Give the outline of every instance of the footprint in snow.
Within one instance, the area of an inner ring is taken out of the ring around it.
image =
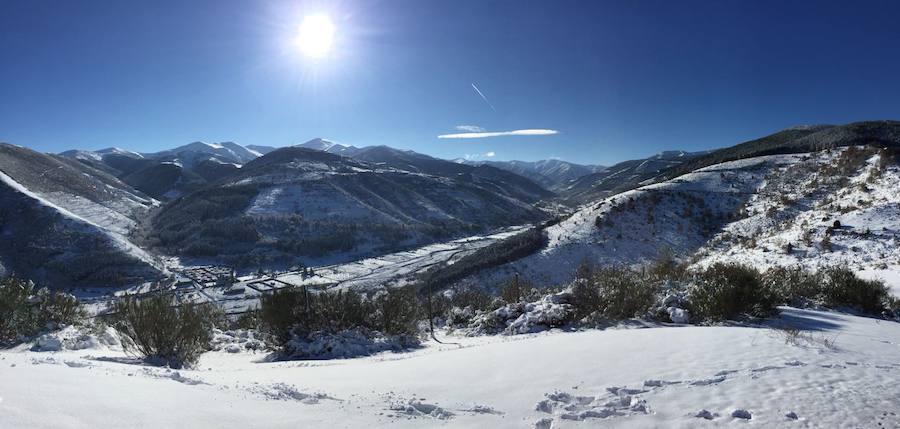
[[[545,399],[536,404],[535,410],[557,416],[561,419],[580,421],[587,419],[603,419],[611,417],[650,413],[648,403],[637,395],[647,391],[640,389],[632,389],[617,386],[608,388],[606,395],[590,396],[577,396],[564,392],[559,391],[547,394]]]
[[[742,409],[735,409],[731,414],[731,416],[735,418],[744,419],[748,420],[752,418],[752,416],[750,412],[746,410]]]
[[[702,418],[706,420],[711,420],[720,416],[718,415],[720,414],[711,412],[705,409],[702,409],[692,416],[694,417],[699,418]]]
[[[399,403],[391,405],[389,409],[396,412],[398,415],[411,418],[428,417],[440,420],[448,420],[454,417],[456,415],[436,405],[423,402],[414,399],[409,401],[406,403]]]
[[[693,381],[689,383],[692,386],[703,386],[721,383],[721,382],[725,381],[726,377],[724,376],[719,376],[713,378],[698,380]]]
[[[552,418],[542,418],[535,423],[534,428],[535,429],[551,429],[553,420]]]
[[[644,387],[650,387],[652,388],[657,387],[661,387],[669,385],[679,384],[683,382],[679,381],[671,381],[651,379],[644,381]]]
[[[771,366],[766,366],[758,368],[752,369],[751,370],[752,373],[757,373],[764,372],[777,369],[783,369],[784,367],[779,366],[775,366],[769,365]]]

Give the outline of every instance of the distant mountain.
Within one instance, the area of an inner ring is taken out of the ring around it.
[[[294,146],[309,149],[323,151],[345,156],[351,156],[359,150],[359,147],[344,145],[332,142],[331,141],[319,138],[316,138],[304,143]]]
[[[164,270],[161,263],[129,241],[128,234],[147,214],[150,208],[158,203],[107,173],[66,157],[39,153],[22,147],[0,143],[0,236],[0,275],[14,273],[32,279],[40,285],[53,287],[122,285],[160,277]]]
[[[158,199],[171,199],[200,188],[207,183],[215,181],[235,172],[243,164],[259,157],[262,153],[232,142],[212,143],[194,142],[189,144],[160,152],[139,154],[135,152],[114,148],[96,151],[71,150],[60,154],[114,175],[135,188]]]
[[[277,147],[270,146],[256,145],[247,145],[246,148],[261,154],[262,155],[264,155],[268,153],[277,149]]]
[[[546,192],[532,183],[534,194],[503,184],[491,174],[512,174],[488,167],[490,173],[481,173],[482,167],[458,166],[448,161],[434,162],[413,156],[395,161],[406,163],[403,170],[386,162],[369,162],[302,147],[288,147],[273,151],[244,165],[240,170],[219,182],[186,195],[166,205],[153,219],[149,245],[171,254],[219,259],[243,267],[304,262],[341,260],[389,252],[508,225],[527,223],[543,219],[547,216],[532,204]],[[428,174],[421,170],[440,171],[444,164],[467,170],[460,174]],[[379,149],[368,154],[384,153]]]
[[[605,167],[597,165],[582,165],[555,159],[540,160],[532,162],[520,161],[490,161],[457,159],[456,162],[471,165],[487,165],[509,171],[529,179],[549,190],[557,191],[564,188],[572,181],[582,176],[604,170]]]
[[[624,161],[597,172],[582,176],[572,181],[564,188],[559,191],[560,195],[572,202],[579,203],[584,203],[604,198],[610,195],[637,187],[690,160],[707,153],[707,152],[664,151],[648,158]]]

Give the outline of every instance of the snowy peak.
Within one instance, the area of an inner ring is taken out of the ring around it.
[[[212,157],[224,162],[229,162],[237,164],[243,164],[252,160],[260,156],[260,153],[246,148],[233,142],[209,143],[198,141],[169,150],[148,155],[149,157],[156,158],[171,158],[180,159],[189,164]],[[210,155],[205,157],[200,155]]]
[[[313,139],[301,144],[295,145],[295,147],[299,147],[309,149],[322,151],[342,155],[349,156],[359,150],[359,148],[352,146],[344,145],[320,138],[315,138]]]

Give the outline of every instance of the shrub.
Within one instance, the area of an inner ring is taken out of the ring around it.
[[[378,295],[374,301],[379,311],[377,315],[380,320],[376,320],[376,325],[380,325],[381,332],[388,335],[415,335],[418,331],[417,324],[422,314],[415,289],[409,287],[388,289],[383,293]]]
[[[85,315],[83,308],[74,296],[58,291],[51,292],[46,287],[35,292],[33,283],[25,280],[13,277],[0,279],[0,346],[9,346],[41,333],[41,331],[79,322]]]
[[[860,279],[850,270],[846,268],[830,268],[825,271],[822,295],[825,304],[833,307],[844,306],[855,308],[870,313],[876,314],[883,311],[890,297],[888,290],[883,282],[877,281]]]
[[[387,335],[412,335],[418,332],[417,322],[426,316],[415,289],[407,287],[388,289],[369,299],[353,291],[321,292],[314,292],[303,289],[291,289],[274,292],[261,298],[259,316],[261,327],[283,344],[296,335],[303,336],[319,332],[336,333],[340,331],[361,328],[380,332]]]
[[[789,303],[793,305],[802,305],[804,300],[821,301],[823,279],[821,274],[808,271],[798,267],[792,268],[777,267],[767,270],[762,276],[761,281],[765,289],[776,291],[780,302]]]
[[[576,280],[572,290],[573,297],[572,302],[576,310],[576,317],[581,318],[587,317],[595,314],[601,317],[609,319],[625,319],[644,314],[654,305],[658,288],[647,278],[627,268],[604,268],[590,270],[590,276]]]
[[[0,346],[12,345],[26,337],[36,334],[39,329],[39,324],[36,319],[36,315],[29,303],[29,299],[32,293],[33,286],[29,283],[17,278],[0,279]]]
[[[693,286],[689,289],[687,299],[692,314],[705,320],[720,320],[733,319],[748,315],[754,317],[765,317],[774,313],[779,299],[778,294],[761,281],[761,275],[756,269],[736,264],[726,264],[718,263],[700,272],[696,277]]]
[[[450,299],[450,304],[454,307],[465,308],[470,306],[475,310],[485,310],[494,309],[495,298],[491,295],[480,288],[472,287],[467,287],[455,290]]]
[[[113,321],[112,325],[123,339],[123,347],[126,351],[135,352],[151,363],[177,368],[195,363],[201,353],[209,347],[211,332],[221,314],[212,304],[195,305],[177,302],[173,295],[154,294],[150,296],[139,298],[130,297],[117,301],[114,307]]]
[[[521,301],[526,298],[526,297],[532,288],[528,283],[520,281],[517,274],[515,277],[505,282],[500,289],[500,296],[506,303],[515,303]]]

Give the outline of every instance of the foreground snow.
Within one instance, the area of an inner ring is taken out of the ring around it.
[[[840,314],[786,308],[776,323],[808,329],[798,337],[790,337],[771,329],[746,327],[671,327],[539,334],[527,336],[447,339],[464,345],[430,343],[418,351],[350,360],[262,363],[264,353],[207,352],[196,370],[172,371],[138,365],[123,359],[121,352],[105,348],[43,353],[19,350],[0,351],[0,426],[5,427],[465,427],[707,427],[735,425],[745,420],[731,415],[750,415],[749,423],[759,427],[894,427],[900,423],[900,323]]]

